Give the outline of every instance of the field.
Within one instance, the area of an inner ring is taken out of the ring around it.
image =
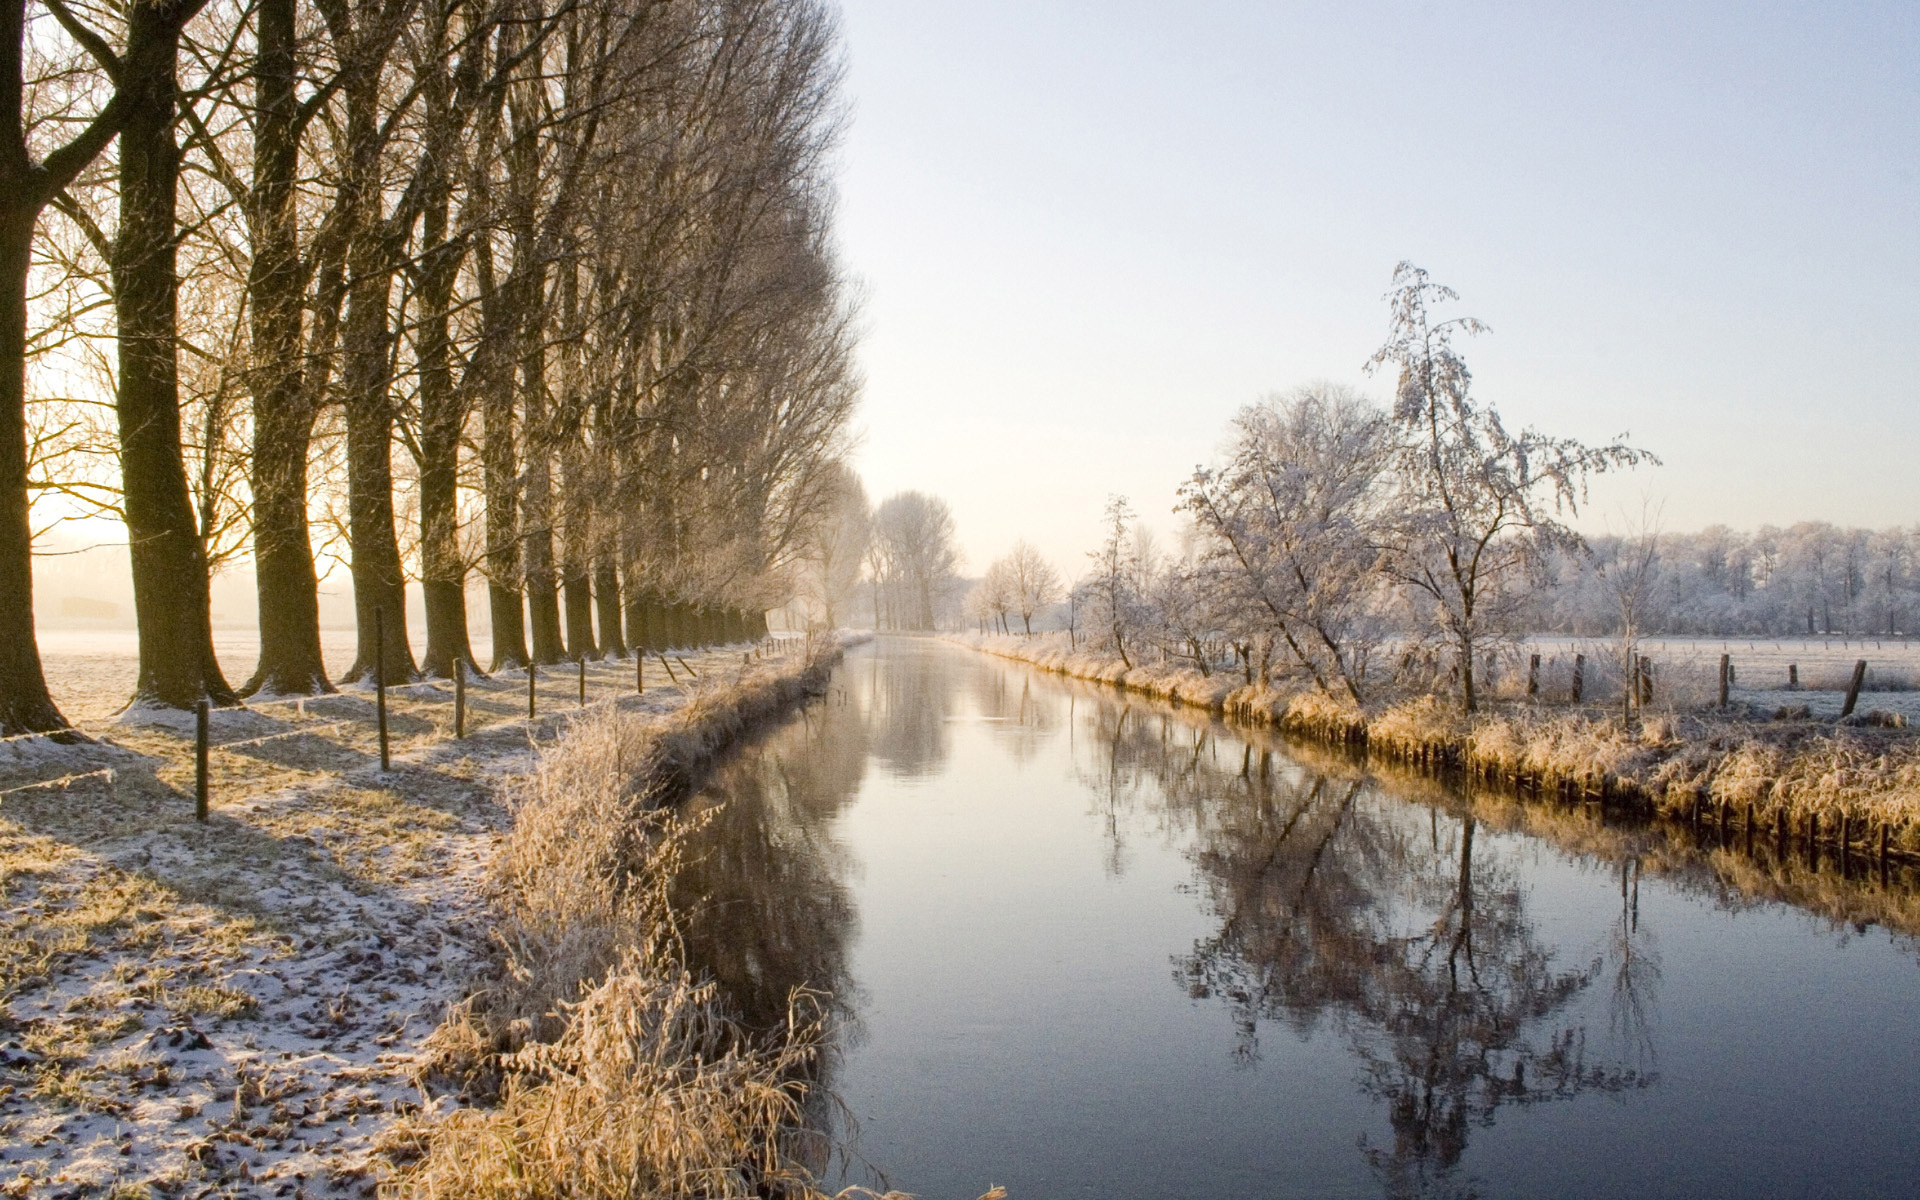
[[[1641,641],[1640,653],[1654,663],[1657,706],[1683,711],[1717,705],[1720,655],[1729,656],[1736,675],[1729,701],[1769,713],[1784,707],[1806,705],[1812,718],[1838,717],[1855,661],[1866,659],[1869,671],[1856,709],[1893,712],[1920,724],[1920,646],[1906,639],[1841,639],[1651,638]],[[1573,655],[1584,654],[1588,661],[1589,697],[1619,693],[1619,643],[1606,639],[1534,638],[1522,644],[1518,654],[1508,656],[1502,690],[1511,693],[1523,686],[1523,655],[1538,653],[1542,656],[1542,689],[1549,699],[1559,699],[1570,684]],[[1797,668],[1799,688],[1788,687],[1792,668]]]
[[[413,1077],[424,1043],[490,950],[484,878],[511,821],[503,792],[582,711],[573,668],[537,676],[538,719],[528,720],[526,674],[508,673],[470,685],[468,738],[454,741],[451,687],[427,683],[389,689],[392,770],[380,771],[370,690],[213,715],[210,820],[193,821],[191,717],[115,718],[134,681],[133,636],[53,634],[41,646],[56,699],[98,742],[69,748],[31,737],[0,744],[0,1195],[351,1195],[371,1193],[381,1169],[382,1136],[423,1101]],[[589,666],[589,705],[664,715],[743,671],[742,649],[686,654],[677,685],[650,659],[645,696],[634,695],[632,662]],[[233,681],[251,669],[251,636],[222,639]],[[346,658],[352,646],[329,639],[329,660]]]

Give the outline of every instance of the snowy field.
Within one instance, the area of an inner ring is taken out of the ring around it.
[[[1649,638],[1640,642],[1640,653],[1654,663],[1657,704],[1682,709],[1704,707],[1717,703],[1719,661],[1726,654],[1736,673],[1729,700],[1767,710],[1805,704],[1813,717],[1838,717],[1855,662],[1864,659],[1869,667],[1856,711],[1880,710],[1901,714],[1920,724],[1920,645],[1900,638],[1835,638],[1796,639],[1706,638]],[[1574,654],[1587,656],[1588,696],[1619,695],[1619,643],[1609,639],[1536,638],[1523,643],[1520,654],[1541,654],[1543,692],[1554,699],[1569,685]],[[1790,670],[1797,668],[1799,688],[1789,688]],[[1524,668],[1518,662],[1507,664],[1510,677]]]
[[[68,718],[84,726],[111,718],[131,695],[137,672],[137,633],[127,630],[41,630],[37,638],[50,691]],[[213,637],[216,654],[228,682],[237,687],[249,678],[258,660],[258,636],[255,630],[215,630]],[[352,629],[331,629],[322,631],[322,650],[330,674],[336,676],[352,664],[356,638]],[[425,645],[425,627],[408,630],[416,657]],[[475,639],[475,653],[485,659],[485,640]]]
[[[383,1137],[426,1099],[412,1076],[426,1040],[487,952],[485,871],[510,819],[502,791],[580,711],[578,673],[566,668],[537,676],[538,719],[528,720],[524,672],[472,683],[467,738],[453,740],[451,687],[422,683],[388,690],[393,769],[382,772],[369,690],[214,714],[209,822],[193,821],[192,717],[143,724],[116,717],[135,679],[134,635],[52,633],[40,642],[52,689],[65,711],[100,742],[69,747],[30,737],[0,743],[0,1196],[152,1195],[269,1197],[370,1195],[379,1181]],[[665,713],[683,703],[693,685],[676,659],[679,687],[650,659],[645,696],[634,695],[632,662],[589,665],[589,704]],[[705,682],[732,679],[744,666],[740,649],[684,656]],[[223,666],[237,684],[254,665],[251,634],[220,635]],[[329,665],[345,667],[353,645],[347,632],[327,638]]]

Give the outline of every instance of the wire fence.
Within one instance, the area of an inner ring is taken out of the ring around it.
[[[483,674],[461,667],[457,678],[351,685],[333,694],[267,697],[214,711],[203,701],[196,712],[179,714],[192,722],[196,816],[205,821],[213,779],[212,754],[258,747],[284,740],[358,731],[377,742],[383,771],[390,769],[390,735],[385,715],[390,706],[398,716],[432,720],[433,743],[517,727],[530,733],[540,721],[565,721],[586,711],[667,688],[684,690],[704,678],[716,678],[737,652],[742,670],[756,661],[783,657],[798,650],[811,654],[812,635],[774,634],[758,641],[703,648],[697,652],[634,654],[624,659],[577,659]],[[344,716],[321,712],[332,719],[221,741],[212,740],[215,713],[226,720],[254,713],[271,720],[263,710],[293,707],[296,719],[305,719],[308,708],[358,702],[368,704],[367,712]],[[91,742],[111,742],[113,730],[75,726],[61,732],[21,734],[0,738],[0,746],[39,744],[70,755],[73,735]],[[57,790],[85,780],[104,778],[110,787],[124,766],[83,770],[0,789],[0,797],[42,790]],[[173,721],[152,721],[143,728],[172,729]],[[511,696],[515,704],[502,714],[499,701]],[[686,653],[707,667],[704,673],[687,661]],[[524,678],[525,717],[518,714]],[[647,671],[649,658],[660,666],[658,674]],[[552,695],[555,684],[567,688],[558,699]],[[542,682],[550,684],[546,696],[539,689]]]

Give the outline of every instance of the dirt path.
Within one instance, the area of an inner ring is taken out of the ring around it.
[[[424,684],[389,690],[392,771],[379,770],[373,699],[365,690],[214,714],[210,821],[193,821],[192,717],[180,715],[88,723],[100,744],[66,748],[36,738],[0,742],[0,1196],[315,1196],[371,1194],[383,1129],[419,1102],[409,1069],[487,946],[483,888],[488,862],[509,820],[502,790],[579,711],[579,675],[570,667],[536,678],[539,718],[529,722],[524,672],[470,684],[466,740],[453,740],[452,687]],[[666,713],[688,698],[650,659],[645,696],[635,696],[632,661],[588,666],[589,703]],[[708,680],[729,677],[742,663],[739,649],[685,657]]]

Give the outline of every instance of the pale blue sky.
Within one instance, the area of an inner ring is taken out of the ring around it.
[[[1515,424],[1596,439],[1626,431],[1668,463],[1600,496],[1594,527],[1652,495],[1670,528],[1823,519],[1877,525],[1920,521],[1920,5],[1103,4],[844,0],[853,121],[843,158],[841,236],[846,263],[866,289],[862,471],[875,497],[909,486],[949,499],[974,572],[1023,534],[1076,574],[1110,490],[1165,525],[1175,486],[1216,446],[1230,413],[1262,392],[1324,377],[1386,390],[1359,369],[1384,334],[1383,295],[1396,260],[1416,260],[1494,330],[1467,347],[1480,390]]]

